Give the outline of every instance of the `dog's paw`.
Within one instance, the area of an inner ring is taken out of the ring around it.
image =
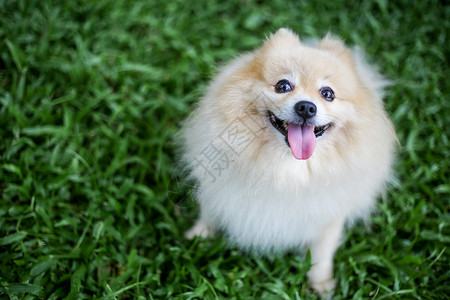
[[[309,283],[312,288],[324,299],[331,299],[333,295],[332,291],[333,291],[336,285],[336,281],[333,279],[332,262],[330,261],[326,261],[324,262],[318,263],[312,266],[308,273]]]
[[[190,229],[184,234],[185,238],[189,239],[193,239],[197,236],[199,236],[202,238],[213,237],[215,234],[215,230],[212,229],[206,225],[203,221],[199,220],[198,219],[194,226]]]
[[[311,287],[324,299],[328,300],[332,299],[333,295],[333,291],[336,285],[336,281],[332,278],[326,280],[318,282],[310,282]]]

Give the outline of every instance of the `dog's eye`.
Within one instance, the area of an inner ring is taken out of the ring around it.
[[[328,101],[333,101],[335,99],[335,95],[333,90],[329,87],[322,87],[319,91],[319,92],[322,97],[323,98]]]
[[[275,85],[275,91],[278,93],[286,93],[291,91],[292,89],[293,91],[293,87],[289,81],[285,79],[281,80]]]

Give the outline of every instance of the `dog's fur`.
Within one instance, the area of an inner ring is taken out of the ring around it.
[[[281,29],[266,40],[262,47],[235,59],[218,74],[183,129],[184,159],[198,185],[197,198],[201,211],[200,219],[186,235],[189,239],[197,235],[208,236],[220,230],[243,249],[262,252],[298,249],[310,249],[313,266],[308,274],[311,285],[322,295],[334,288],[332,261],[345,224],[360,218],[367,218],[390,175],[396,137],[393,127],[384,110],[382,100],[385,82],[376,71],[364,62],[361,51],[347,49],[339,39],[329,35],[314,44],[304,44],[291,30]],[[311,157],[305,160],[296,160],[284,136],[269,122],[268,111],[272,111],[279,119],[293,120],[293,107],[300,99],[315,103],[318,112],[314,119],[315,125],[333,124],[324,134],[316,139],[316,147]],[[294,89],[286,93],[277,93],[273,88],[281,78],[293,83]],[[335,92],[335,101],[325,101],[318,91],[322,86],[330,86]]]

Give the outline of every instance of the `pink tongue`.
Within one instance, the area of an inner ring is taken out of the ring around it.
[[[293,156],[297,159],[302,159],[302,160],[310,158],[314,151],[316,144],[316,138],[314,132],[313,127],[308,125],[304,125],[288,124],[288,140]]]

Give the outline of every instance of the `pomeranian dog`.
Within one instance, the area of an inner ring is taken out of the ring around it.
[[[346,48],[342,41],[330,35],[314,43],[303,43],[296,34],[287,29],[280,29],[266,40],[260,48],[235,59],[221,70],[212,82],[194,112],[186,122],[182,134],[184,146],[183,160],[188,165],[191,175],[198,183],[196,197],[200,207],[200,216],[196,223],[185,235],[189,238],[199,235],[206,237],[220,231],[241,248],[259,253],[301,249],[310,249],[312,266],[308,273],[309,284],[321,295],[330,295],[335,286],[333,275],[333,259],[346,223],[351,225],[357,218],[367,219],[376,199],[390,178],[396,138],[394,129],[383,107],[383,89],[387,82],[364,61],[361,51]]]

